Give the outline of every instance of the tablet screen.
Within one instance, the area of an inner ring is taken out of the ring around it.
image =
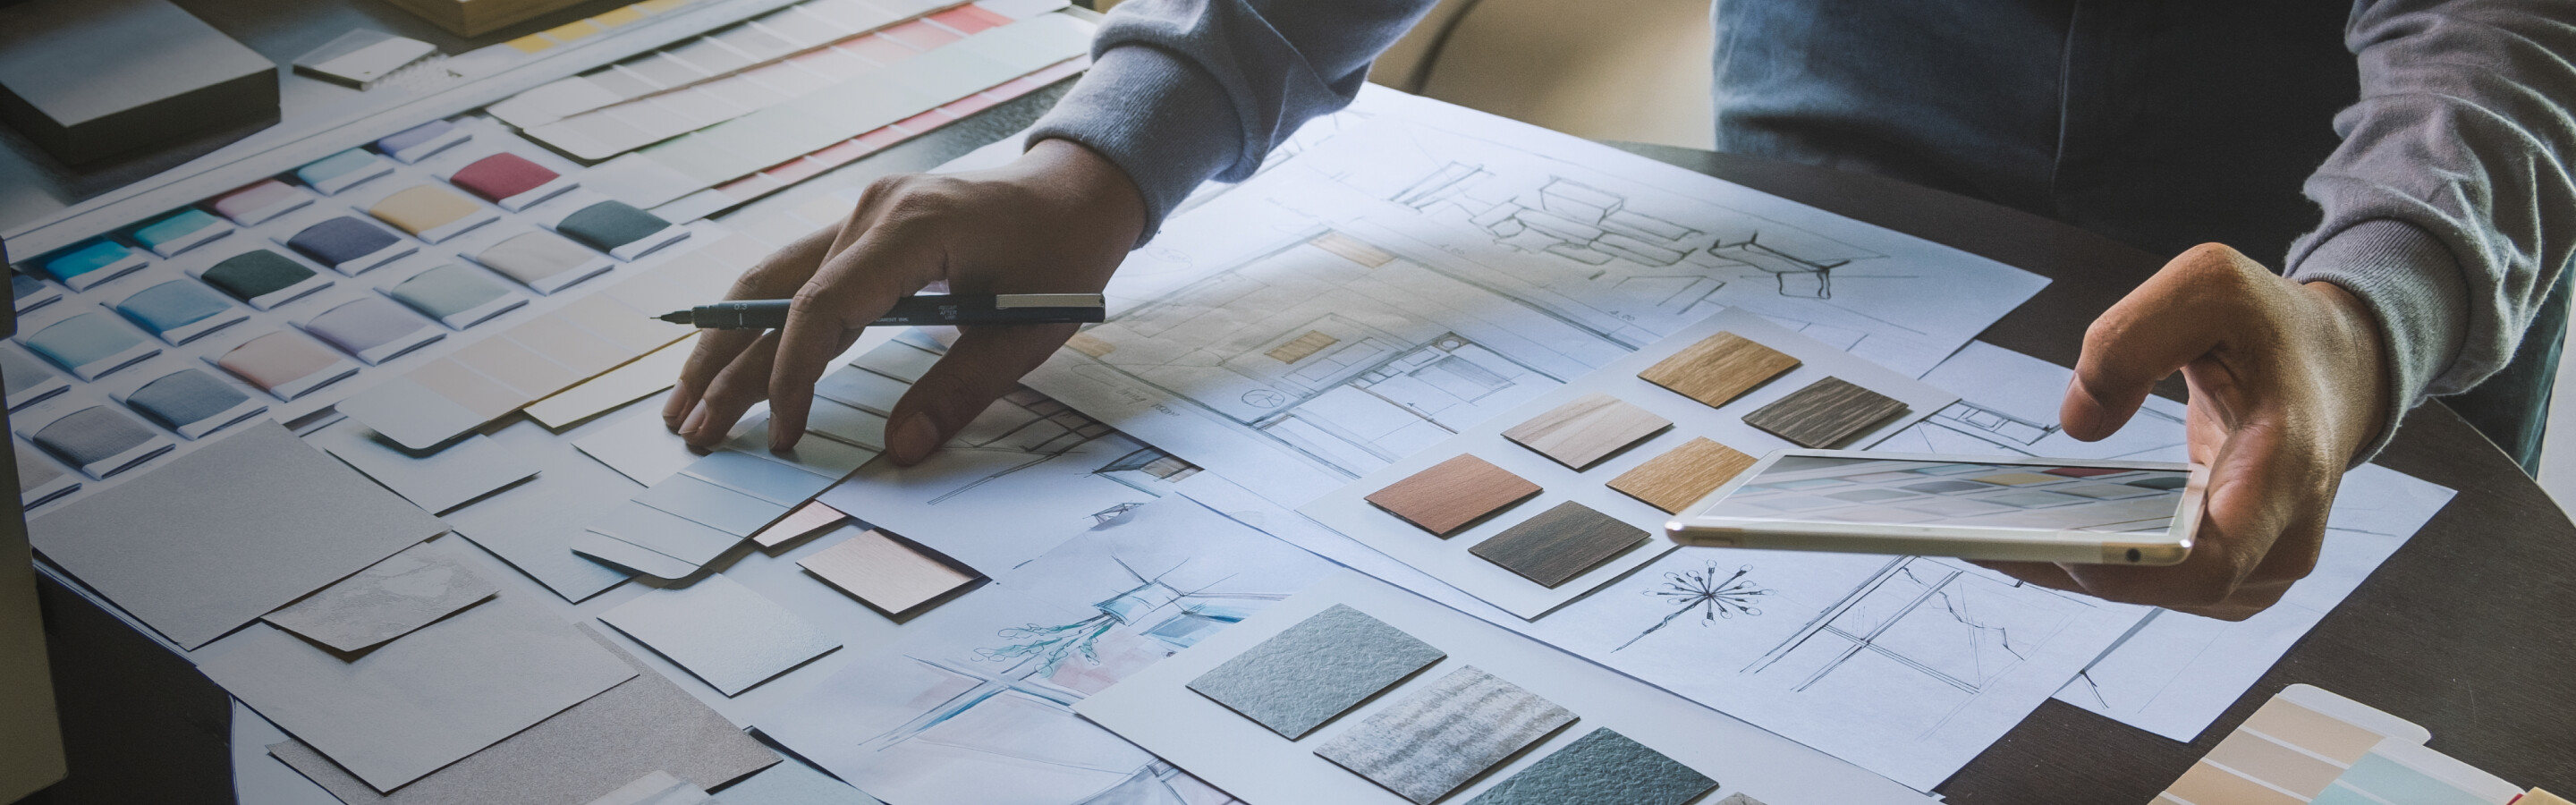
[[[1786,455],[1700,513],[1704,516],[1762,520],[2130,533],[2166,532],[2182,501],[2189,473],[2181,470],[1904,460]]]

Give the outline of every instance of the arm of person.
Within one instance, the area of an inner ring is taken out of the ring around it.
[[[2084,440],[2106,437],[2127,421],[2158,379],[2180,370],[2189,385],[2191,458],[2211,467],[2211,485],[2198,545],[2187,562],[2167,569],[1998,564],[1999,569],[2033,582],[2228,619],[2244,619],[2270,605],[2315,566],[2341,473],[2384,447],[2406,411],[2431,396],[2466,391],[2507,363],[2550,287],[2576,252],[2576,78],[2576,4],[2535,0],[2367,0],[2357,5],[2345,37],[2359,62],[2362,98],[2335,120],[2343,143],[2305,185],[2324,213],[2323,225],[2294,245],[2281,277],[2222,246],[2201,246],[2177,258],[2092,325],[2061,413],[2066,432]]]
[[[1432,0],[1131,0],[1109,14],[1093,44],[1093,67],[1032,131],[1028,150],[1010,166],[974,174],[893,176],[870,185],[848,219],[772,254],[737,281],[727,298],[793,298],[786,327],[770,332],[703,332],[662,412],[667,426],[697,447],[718,444],[752,404],[770,400],[772,449],[788,449],[802,438],[814,385],[832,360],[898,299],[939,282],[954,294],[1100,292],[1128,250],[1145,242],[1179,201],[1204,180],[1240,181],[1305,120],[1339,109],[1357,95],[1371,61],[1429,9]],[[1071,337],[1074,324],[963,327],[956,343],[899,401],[889,419],[886,447],[898,464],[915,464],[952,436]]]

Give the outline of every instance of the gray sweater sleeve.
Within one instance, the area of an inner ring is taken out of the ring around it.
[[[1205,180],[1239,181],[1250,176],[1268,153],[1307,120],[1342,108],[1356,96],[1376,55],[1397,40],[1434,4],[1434,0],[1130,0],[1112,10],[1093,42],[1093,66],[1066,97],[1031,129],[1029,142],[1053,137],[1077,142],[1107,157],[1137,182],[1148,206],[1146,237],[1150,239],[1170,210]]]
[[[2305,193],[2324,209],[2323,224],[2292,247],[2286,273],[2294,279],[2332,281],[2359,297],[2375,314],[2387,355],[2392,394],[2387,424],[2364,455],[2384,447],[2404,413],[2430,396],[2464,392],[2506,364],[2546,293],[2576,251],[2576,119],[2569,108],[2576,103],[2576,3],[2547,0],[2358,0],[2346,32],[2347,45],[2359,58],[2360,99],[2334,121],[2343,143],[2306,183]]]

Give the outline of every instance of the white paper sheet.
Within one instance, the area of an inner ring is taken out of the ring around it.
[[[1073,713],[1071,704],[1299,590],[1332,571],[1330,564],[1188,501],[1175,499],[1139,507],[1117,522],[1094,529],[1072,529],[1061,546],[996,578],[994,584],[907,623],[905,638],[869,647],[809,693],[754,721],[763,732],[873,796],[895,803],[936,802],[952,805],[1068,805],[1085,802],[1228,802],[1227,798]],[[1113,791],[1134,798],[1093,799]]]

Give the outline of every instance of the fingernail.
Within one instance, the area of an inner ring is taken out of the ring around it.
[[[918,462],[938,446],[939,434],[936,426],[924,415],[916,414],[908,418],[891,432],[888,438],[888,447],[898,463],[908,465]]]
[[[769,449],[775,453],[784,453],[793,449],[801,437],[791,437],[783,431],[773,427],[770,442]]]
[[[687,440],[694,441],[697,433],[704,425],[709,413],[705,405],[702,403],[693,407],[677,432]]]

